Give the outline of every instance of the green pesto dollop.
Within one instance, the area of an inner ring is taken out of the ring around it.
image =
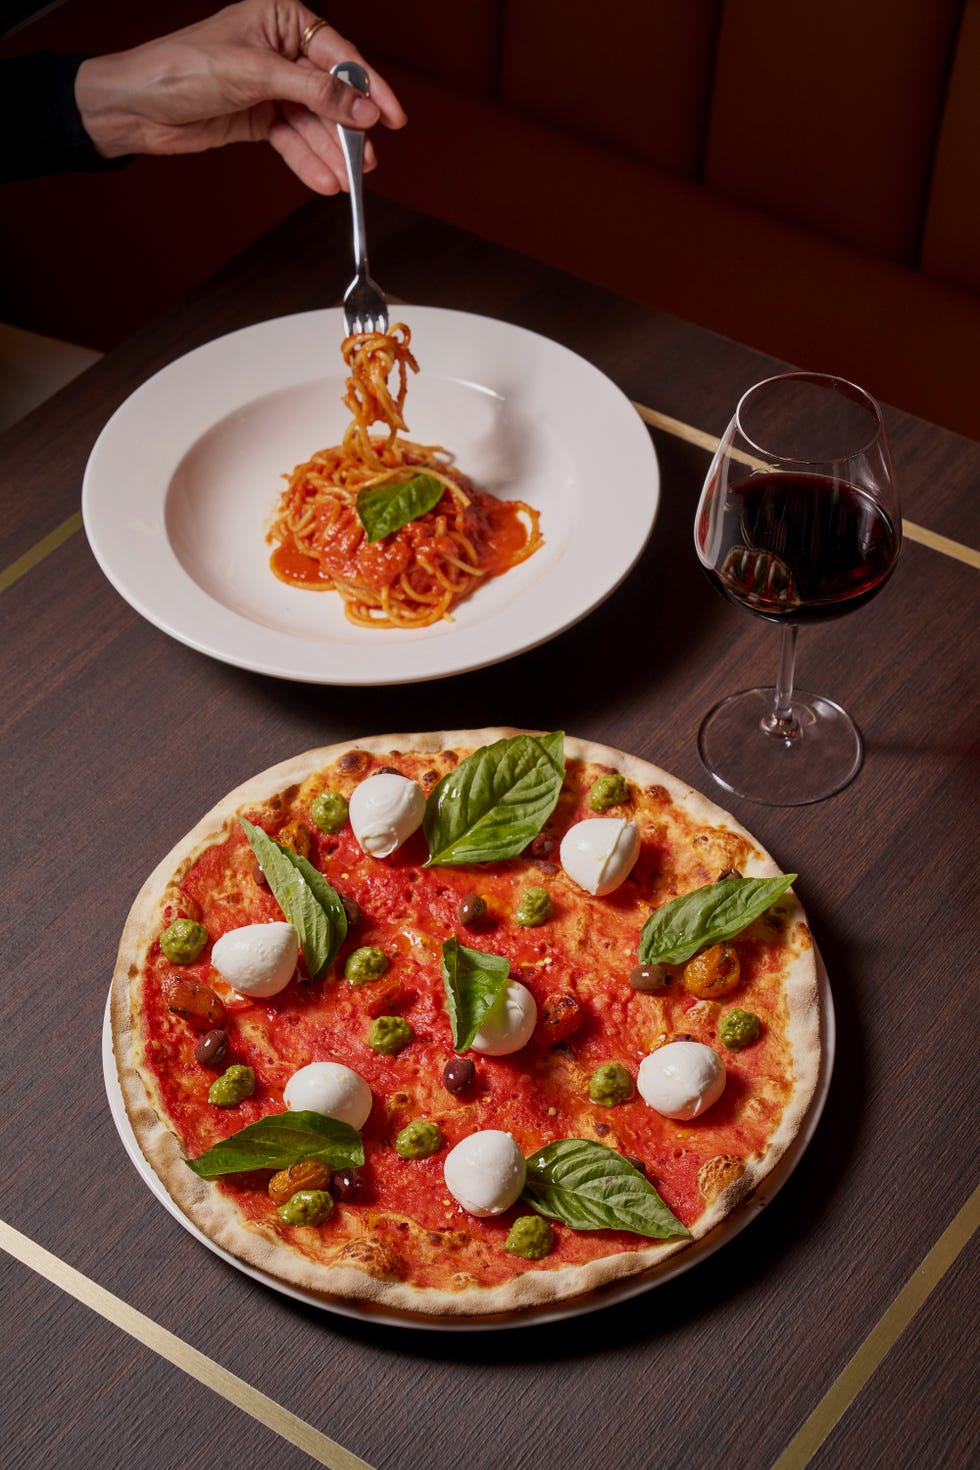
[[[373,946],[363,946],[353,951],[348,957],[344,966],[344,976],[352,985],[357,986],[377,980],[385,974],[389,966],[388,958],[381,949]]]
[[[505,1243],[505,1250],[511,1254],[529,1260],[539,1260],[548,1254],[554,1246],[555,1240],[554,1231],[545,1219],[538,1215],[520,1216],[510,1228]]]
[[[402,1017],[393,1015],[381,1015],[371,1022],[368,1037],[368,1042],[372,1049],[381,1054],[392,1055],[398,1052],[412,1040],[414,1031],[410,1023]]]
[[[603,812],[611,806],[627,802],[629,795],[628,783],[620,773],[601,775],[594,783],[590,791],[589,804],[592,811]]]
[[[208,1102],[220,1107],[233,1107],[252,1094],[255,1089],[255,1074],[250,1067],[240,1064],[232,1064],[211,1086],[208,1093]]]
[[[728,1049],[738,1050],[758,1039],[761,1032],[761,1023],[757,1016],[741,1008],[734,1008],[722,1016],[719,1025],[719,1038]]]
[[[546,922],[553,914],[553,903],[547,890],[541,887],[531,887],[522,894],[516,912],[516,922],[525,927],[534,927]]]
[[[329,1191],[314,1189],[303,1189],[298,1191],[287,1201],[277,1209],[278,1216],[285,1223],[291,1225],[319,1225],[331,1215],[335,1204]]]
[[[335,834],[341,830],[348,818],[348,802],[341,793],[327,789],[315,798],[310,809],[310,816],[315,825],[325,834]]]
[[[421,1119],[417,1119],[403,1127],[396,1136],[394,1147],[399,1156],[405,1159],[420,1159],[430,1156],[443,1146],[444,1139],[441,1130],[436,1124]]]
[[[630,1073],[621,1063],[610,1062],[601,1065],[591,1076],[588,1095],[593,1103],[608,1107],[614,1106],[626,1100],[633,1093],[633,1080]]]
[[[191,964],[198,958],[208,938],[207,930],[202,924],[187,918],[178,918],[160,935],[160,946],[165,956],[174,964]]]

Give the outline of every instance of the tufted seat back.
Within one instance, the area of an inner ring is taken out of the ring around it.
[[[381,163],[369,187],[539,258],[793,362],[846,373],[886,400],[980,439],[980,29],[980,0],[826,0],[808,7],[777,0],[549,0],[371,0],[330,0],[329,19],[393,80],[409,112],[409,128],[377,139]],[[303,200],[305,193],[272,155],[239,148],[185,159],[143,159],[107,178],[38,180],[0,187],[0,319],[97,347],[111,346]],[[0,52],[33,49],[116,49],[146,38],[165,24],[123,0],[66,0],[0,46]],[[208,0],[172,0],[164,22],[175,27],[214,8]],[[73,272],[64,276],[65,220],[71,220]]]

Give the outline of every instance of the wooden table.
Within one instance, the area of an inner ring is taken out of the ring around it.
[[[570,731],[647,757],[718,798],[695,753],[697,723],[713,700],[774,670],[774,630],[722,603],[700,575],[691,546],[691,520],[711,447],[741,390],[778,365],[750,351],[374,199],[371,211],[373,268],[400,299],[498,316],[558,340],[593,361],[639,406],[654,439],[664,481],[656,530],[633,575],[585,624],[512,662],[422,687],[344,690],[270,680],[208,660],[143,622],[103,579],[80,532],[79,491],[87,454],[109,414],[148,374],[202,342],[258,320],[333,303],[347,275],[347,215],[342,203],[312,203],[171,315],[141,333],[0,439],[5,899],[2,1223],[4,1463],[12,1466],[285,1467],[370,1465],[380,1470],[516,1467],[943,1465],[975,1464],[977,1420],[970,1348],[975,1319],[976,1131],[976,671],[980,447],[898,413],[887,414],[910,532],[897,575],[858,618],[804,633],[800,681],[841,701],[861,722],[868,752],[858,780],[829,802],[791,810],[724,802],[793,871],[831,976],[837,1023],[837,1062],[823,1119],[799,1168],[749,1228],[694,1270],[632,1300],[557,1325],[484,1333],[421,1333],[327,1314],[268,1291],[212,1257],[155,1202],[124,1154],[107,1106],[101,1056],[103,1011],[121,924],[145,873],[204,810],[243,778],[309,746],[389,730],[505,723]]]

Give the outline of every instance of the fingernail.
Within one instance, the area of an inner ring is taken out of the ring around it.
[[[352,108],[352,116],[355,122],[366,124],[374,121],[379,116],[379,110],[376,104],[366,97],[358,97],[354,102]]]

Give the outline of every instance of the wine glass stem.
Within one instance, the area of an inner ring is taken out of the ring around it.
[[[789,742],[798,740],[802,734],[802,727],[793,714],[792,705],[795,671],[797,629],[796,625],[784,624],[781,631],[780,661],[772,711],[762,720],[762,728],[769,736]]]

